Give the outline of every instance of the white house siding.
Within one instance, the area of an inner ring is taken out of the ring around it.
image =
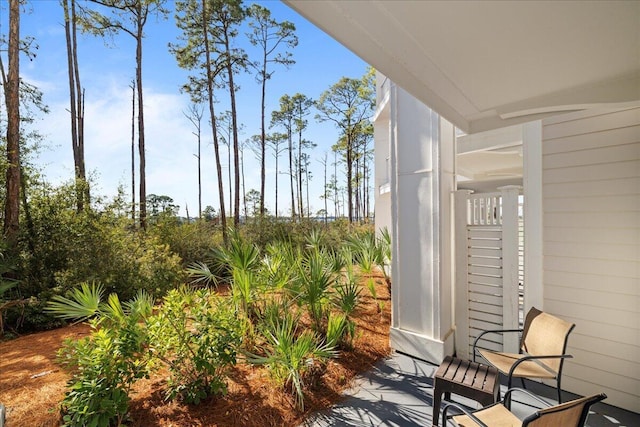
[[[391,172],[390,145],[391,131],[389,123],[390,109],[390,104],[389,100],[391,83],[389,79],[377,72],[377,109],[373,120],[374,128],[374,183],[375,205],[375,226],[378,231],[386,228],[390,233],[392,229],[391,216],[391,190],[390,192]]]
[[[607,402],[636,412],[640,411],[640,106],[612,112],[575,113],[542,120],[543,302],[545,310],[573,322],[577,325],[570,338],[568,351],[575,357],[565,365],[562,388],[584,395],[602,391],[608,395]]]

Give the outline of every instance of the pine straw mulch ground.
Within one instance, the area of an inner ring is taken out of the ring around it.
[[[228,392],[226,396],[206,401],[196,406],[164,401],[163,389],[166,373],[157,372],[149,379],[136,382],[130,408],[131,418],[127,424],[131,426],[152,427],[238,426],[247,427],[272,426],[299,426],[305,417],[313,412],[327,408],[341,400],[343,392],[351,386],[356,375],[369,369],[379,360],[389,354],[390,295],[383,277],[376,277],[378,298],[384,305],[381,312],[365,286],[362,291],[362,302],[357,317],[357,334],[352,350],[341,353],[340,357],[329,362],[326,371],[315,385],[306,391],[305,412],[301,413],[295,409],[292,397],[281,390],[274,388],[264,368],[251,366],[240,362],[232,369],[228,382]],[[60,421],[58,405],[64,394],[68,376],[56,362],[56,352],[65,338],[78,338],[88,335],[90,331],[87,325],[76,325],[20,337],[0,344],[0,400],[7,408],[7,426],[14,427],[58,426]]]

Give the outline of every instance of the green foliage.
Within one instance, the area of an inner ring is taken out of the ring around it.
[[[106,301],[102,302],[102,289],[97,285],[86,285],[71,293],[70,298],[59,298],[48,306],[49,310],[64,318],[85,318],[89,315],[95,316],[89,321],[94,331],[88,338],[65,340],[63,347],[59,352],[60,363],[72,373],[68,384],[69,388],[61,404],[64,426],[104,426],[121,425],[128,411],[130,389],[136,380],[148,376],[150,364],[147,333],[144,320],[152,314],[152,298],[142,290],[135,299],[123,305],[116,294],[110,294]]]
[[[5,277],[4,275],[14,270],[4,255],[5,247],[5,241],[0,241],[0,337],[2,337],[4,333],[4,321],[5,311],[11,307],[25,304],[21,299],[13,299],[9,291],[11,291],[20,283],[14,279]]]
[[[367,230],[348,237],[348,245],[351,251],[353,260],[358,266],[366,281],[366,285],[370,292],[372,297],[378,302],[378,307],[381,312],[384,303],[378,300],[375,280],[371,277],[374,273],[376,269],[381,269],[384,273],[384,268],[387,258],[386,257],[390,251],[390,246],[386,246],[384,238],[377,238],[373,230]]]
[[[391,280],[389,276],[389,272],[391,267],[392,250],[391,245],[391,236],[389,231],[386,227],[380,230],[380,235],[378,238],[378,245],[380,249],[380,255],[379,264],[383,272],[386,281],[390,291]]]
[[[293,279],[295,268],[295,263],[300,252],[295,250],[289,243],[284,243],[277,245],[270,243],[266,249],[266,253],[262,259],[260,269],[260,274],[271,287],[280,290],[287,288]]]
[[[129,398],[124,390],[109,383],[107,378],[90,375],[86,375],[71,385],[62,404],[65,412],[62,425],[71,427],[90,425],[104,427],[115,425],[121,425],[125,415],[128,410]]]
[[[70,290],[70,299],[59,295],[53,297],[46,310],[52,313],[63,319],[77,319],[84,320],[92,317],[98,313],[99,307],[104,291],[102,284],[95,284],[91,286],[87,283],[82,283],[80,288]]]
[[[169,368],[166,396],[194,404],[226,390],[225,372],[235,361],[238,347],[257,354],[251,361],[267,365],[276,383],[295,394],[298,407],[303,408],[304,386],[323,372],[325,359],[338,355],[334,349],[350,347],[355,334],[354,316],[361,296],[352,263],[372,258],[356,239],[345,245],[345,237],[355,232],[369,240],[371,227],[357,228],[341,220],[327,225],[305,220],[295,223],[268,218],[257,219],[230,233],[229,245],[222,248],[220,230],[202,221],[182,223],[170,215],[159,215],[146,233],[134,231],[122,204],[108,206],[94,202],[94,208],[78,213],[73,185],[58,188],[34,187],[30,197],[31,227],[23,229],[17,273],[22,282],[4,293],[26,297],[25,319],[11,319],[39,327],[49,327],[57,319],[88,319],[94,330],[90,337],[66,343],[60,353],[62,364],[72,372],[69,387],[61,406],[65,425],[115,425],[126,421],[130,389],[136,380],[145,376],[161,361]],[[208,288],[227,282],[231,295],[214,298]],[[202,289],[195,291],[177,287],[189,276]],[[313,326],[305,331],[299,319],[307,314]],[[163,304],[153,309],[152,294],[164,297]]]
[[[240,325],[231,307],[222,298],[213,296],[205,289],[194,291],[183,289],[169,291],[157,313],[149,322],[149,328],[154,355],[160,358],[169,368],[171,375],[167,382],[168,388],[166,395],[168,399],[180,398],[188,403],[198,404],[202,400],[213,395],[226,393],[225,373],[228,367],[236,363],[236,351],[241,342]]]
[[[297,299],[306,307],[314,325],[315,330],[319,332],[323,330],[323,324],[326,320],[328,305],[330,301],[330,293],[331,287],[334,282],[333,272],[331,268],[332,264],[331,260],[326,251],[314,249],[305,255],[299,265],[299,273],[297,277],[298,284],[297,288],[298,292]]]
[[[333,299],[334,305],[343,313],[347,316],[351,316],[356,310],[360,301],[361,290],[359,285],[358,285],[353,278],[336,287]]]
[[[384,265],[389,265],[391,261],[392,252],[391,245],[391,236],[388,228],[384,227],[384,228],[380,230],[380,236],[378,242],[382,255],[382,260],[381,260]]]
[[[156,236],[139,234],[129,229],[129,220],[107,206],[101,211],[89,209],[77,213],[74,183],[55,188],[46,185],[31,188],[29,202],[30,222],[22,230],[19,264],[16,273],[23,279],[18,289],[23,297],[46,301],[55,295],[61,295],[83,282],[95,282],[103,285],[106,292],[115,292],[124,300],[132,298],[140,288],[159,295],[181,283],[184,275],[180,258],[171,252],[169,247],[161,242]]]
[[[335,292],[332,301],[335,307],[337,307],[344,318],[344,329],[339,341],[340,345],[347,348],[351,347],[355,337],[356,323],[352,320],[352,316],[356,311],[360,303],[361,293],[360,285],[356,282],[356,277],[353,272],[353,268],[350,264],[346,270],[345,279],[343,283],[335,288]],[[329,339],[329,330],[331,326],[329,323],[327,333],[327,339]],[[330,317],[329,322],[332,322]]]
[[[237,230],[231,230],[230,235],[229,248],[221,248],[217,253],[217,260],[227,265],[233,270],[251,271],[257,267],[259,260],[259,256],[260,252],[258,246],[243,238]]]
[[[232,288],[232,296],[236,307],[239,312],[245,315],[247,319],[252,319],[256,312],[256,306],[259,295],[258,290],[258,281],[256,276],[252,271],[235,268],[233,271],[231,290]]]
[[[187,267],[186,272],[191,279],[190,283],[197,286],[203,285],[217,287],[219,280],[219,276],[212,272],[210,268],[206,263],[202,262],[194,262]]]
[[[221,229],[210,221],[200,220],[188,222],[180,222],[177,217],[170,216],[168,217],[161,217],[149,227],[148,234],[157,237],[158,241],[169,246],[170,250],[181,258],[184,267],[197,262],[207,260],[210,254],[211,248],[222,245],[222,236]]]
[[[306,246],[307,248],[319,250],[324,246],[324,236],[322,230],[318,228],[311,229],[306,238]]]
[[[349,332],[349,322],[347,318],[344,314],[333,314],[333,313],[329,315],[327,324],[326,341],[327,345],[333,348],[336,348],[342,342],[344,338]]]
[[[264,350],[265,356],[248,355],[249,362],[266,366],[275,382],[280,386],[294,394],[296,405],[300,410],[304,410],[304,393],[305,381],[323,364],[330,358],[338,356],[331,346],[319,342],[318,336],[308,329],[298,334],[299,317],[289,312],[283,317],[274,322],[267,334],[268,344]]]

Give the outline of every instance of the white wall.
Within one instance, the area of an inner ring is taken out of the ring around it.
[[[569,339],[568,351],[575,357],[565,365],[562,388],[584,395],[604,391],[608,396],[607,402],[636,412],[640,411],[640,107],[614,112],[575,113],[542,120],[543,300],[545,310],[573,322],[577,325]]]
[[[377,231],[386,228],[391,232],[392,226],[391,222],[390,161],[390,147],[391,129],[389,124],[390,110],[390,105],[389,101],[391,82],[384,76],[377,72],[377,109],[374,118],[374,161],[375,227]]]
[[[392,85],[389,101],[391,211],[393,260],[392,265],[392,313],[391,346],[396,350],[437,363],[453,351],[451,276],[451,216],[449,199],[453,186],[453,169],[454,161],[453,126],[445,121],[436,113],[397,86]],[[441,137],[446,143],[440,145]]]

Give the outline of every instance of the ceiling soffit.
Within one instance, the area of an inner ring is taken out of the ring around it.
[[[416,97],[468,133],[476,132],[542,118],[559,112],[583,109],[605,104],[622,104],[640,99],[640,1],[531,2],[366,1],[322,1],[284,0],[290,6]]]

